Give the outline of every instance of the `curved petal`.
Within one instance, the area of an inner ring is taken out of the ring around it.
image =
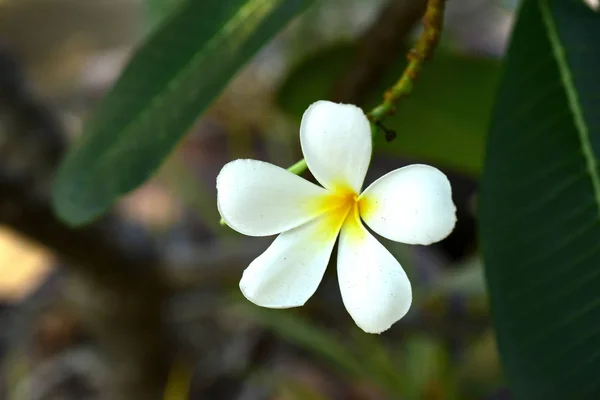
[[[262,161],[244,159],[232,161],[224,166],[217,177],[217,204],[220,215],[229,226],[238,232],[251,236],[267,236],[279,233],[293,228],[313,219],[327,210],[323,208],[324,200],[329,193],[324,189],[284,169]]]
[[[305,112],[302,119],[300,131],[301,145],[308,167],[317,180],[325,187],[331,190],[344,189],[352,189],[356,194],[360,192],[370,160],[372,151],[372,143],[370,125],[363,111],[354,105],[338,104],[327,101],[318,101],[310,106]]]
[[[369,227],[382,236],[392,240],[409,244],[416,244],[427,245],[441,240],[450,234],[456,224],[456,208],[453,202],[451,187],[447,177],[439,170],[431,166],[415,164],[395,170],[381,177],[367,188],[360,196],[360,213],[362,218]]]
[[[404,270],[398,262],[377,239],[372,236],[361,223],[356,208],[354,215],[349,217],[344,224],[341,231],[338,252],[338,277],[342,298],[346,308],[358,326],[366,332],[371,333],[380,333],[388,329],[408,312],[412,301],[412,294],[411,285]]]
[[[287,308],[301,306],[314,294],[322,278],[331,255],[332,250],[340,228],[341,222],[340,218],[329,214],[279,235],[267,250],[250,264],[244,272],[240,284],[240,288],[245,297],[252,302],[260,306],[272,308]],[[334,228],[336,224],[332,217],[337,220],[337,229]]]

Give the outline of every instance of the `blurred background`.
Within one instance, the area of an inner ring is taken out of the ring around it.
[[[511,399],[503,383],[487,312],[485,286],[476,235],[477,184],[481,171],[487,123],[517,0],[454,0],[447,3],[446,26],[440,47],[424,69],[410,97],[401,102],[397,115],[384,122],[397,136],[392,142],[378,136],[366,185],[376,177],[409,163],[424,162],[444,170],[452,181],[459,219],[456,230],[444,242],[424,248],[383,241],[405,268],[413,284],[415,300],[408,315],[379,337],[360,332],[343,308],[333,267],[305,308],[281,311],[257,308],[242,297],[237,286],[243,270],[273,239],[246,238],[218,224],[215,179],[222,165],[235,158],[256,158],[287,167],[301,158],[297,129],[303,112],[314,100],[326,99],[372,107],[402,72],[406,51],[417,34],[425,0],[320,0],[279,34],[232,81],[152,179],[118,203],[114,213],[83,231],[74,232],[52,217],[47,194],[57,163],[138,45],[176,7],[179,0],[0,0],[0,399],[78,399],[151,398],[152,386],[165,387],[164,399],[341,399],[364,400],[401,399]],[[119,263],[156,266],[161,288],[119,275]],[[79,269],[74,260],[87,256],[106,279],[101,283]]]

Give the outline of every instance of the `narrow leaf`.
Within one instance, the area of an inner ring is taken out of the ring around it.
[[[54,206],[59,216],[73,225],[83,224],[105,212],[120,196],[132,190],[149,178],[198,117],[253,54],[298,13],[313,0],[187,0],[177,9],[137,52],[84,131],[82,139],[67,157],[59,171],[54,188]]]

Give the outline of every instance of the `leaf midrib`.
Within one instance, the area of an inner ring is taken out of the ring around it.
[[[552,51],[558,67],[561,80],[574,121],[581,146],[582,153],[584,157],[587,171],[590,176],[593,188],[594,196],[598,213],[600,219],[600,177],[598,174],[596,156],[595,158],[590,139],[590,134],[586,124],[578,94],[566,56],[566,51],[560,39],[557,26],[551,10],[547,0],[538,0],[538,4],[544,25],[545,25]]]

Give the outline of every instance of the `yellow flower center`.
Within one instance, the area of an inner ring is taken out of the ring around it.
[[[359,213],[359,205],[362,201],[357,193],[350,189],[339,189],[325,197],[320,201],[318,206],[321,211],[324,211],[323,215],[324,219],[321,230],[319,228],[319,239],[329,240],[338,234],[342,226],[347,219],[350,223],[360,231],[360,227],[359,222],[360,218]]]

